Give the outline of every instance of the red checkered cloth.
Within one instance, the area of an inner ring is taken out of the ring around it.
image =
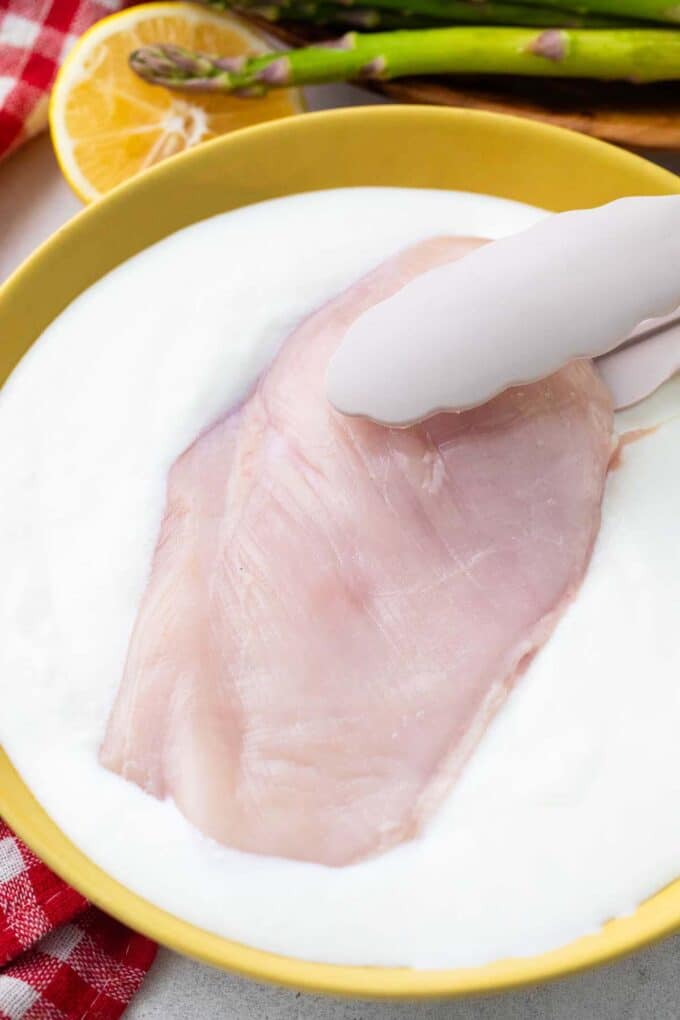
[[[0,0],[0,159],[23,141],[45,128],[47,121],[47,107],[49,93],[59,67],[69,49],[80,34],[98,19],[127,5],[126,0]]]
[[[129,930],[94,907],[50,871],[0,820],[0,1020],[118,1020],[141,983],[155,956],[157,946],[148,939]]]

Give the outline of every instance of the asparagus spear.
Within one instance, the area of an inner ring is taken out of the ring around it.
[[[355,28],[363,30],[435,27],[444,24],[441,21],[405,12],[377,9],[369,7],[339,6],[329,3],[304,2],[291,4],[284,7],[274,3],[253,4],[246,7],[235,5],[231,8],[237,13],[246,16],[256,16],[263,20],[273,23],[283,20],[296,21],[322,26],[327,25],[336,25]]]
[[[420,26],[398,23],[400,18],[419,20],[424,28],[430,22],[446,25],[458,23],[520,25],[530,25],[534,27],[621,27],[621,18],[597,16],[543,6],[528,6],[508,0],[405,0],[371,0],[367,7],[361,4],[362,14],[358,20],[352,20],[355,0],[338,0],[319,4],[294,0],[276,0],[270,5],[264,7],[272,16],[263,15],[268,20],[309,21],[316,24],[344,23],[360,27],[408,28]],[[209,6],[217,10],[235,9],[244,14],[252,13],[261,16],[261,0],[202,0]],[[379,11],[392,12],[395,20],[382,15]],[[316,17],[313,8],[319,9]]]
[[[405,75],[477,73],[632,80],[639,82],[680,79],[680,32],[650,29],[548,29],[541,31],[519,28],[463,27],[366,34],[351,32],[339,39],[295,50],[252,57],[215,57],[167,45],[145,47],[132,53],[129,63],[134,71],[150,83],[185,91],[232,93],[247,96],[260,96],[273,87],[316,84],[351,79],[387,79]]]
[[[530,5],[550,6],[557,9],[574,8],[582,13],[595,13],[628,19],[659,22],[679,25],[680,21],[680,3],[676,0],[575,0],[521,0]]]

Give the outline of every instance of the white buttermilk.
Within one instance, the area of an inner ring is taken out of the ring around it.
[[[581,593],[491,726],[466,771],[420,840],[345,870],[259,857],[225,849],[196,832],[170,802],[160,802],[97,765],[97,750],[118,683],[162,515],[167,468],[199,432],[242,396],[295,323],[397,249],[438,233],[500,237],[536,222],[543,213],[526,206],[480,195],[410,190],[358,189],[295,196],[216,217],[181,231],[125,263],[79,297],[45,332],[0,395],[0,737],[19,770],[54,820],[95,862],[150,901],[219,934],[284,954],[329,962],[437,967],[467,965],[550,949],[626,913],[677,875],[680,859],[680,645],[677,634],[680,599],[680,378],[618,420],[620,428],[666,423],[624,450],[622,463],[608,481],[601,533]]]

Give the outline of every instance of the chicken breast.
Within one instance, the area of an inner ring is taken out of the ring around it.
[[[576,362],[542,382],[509,391],[482,407],[399,431],[337,415],[324,398],[324,373],[330,355],[352,319],[418,273],[463,254],[479,241],[437,238],[393,258],[303,323],[291,336],[245,403],[212,426],[178,459],[170,472],[164,521],[100,756],[103,764],[157,797],[172,797],[188,819],[210,837],[237,849],[335,865],[353,863],[413,837],[450,787],[528,661],[547,638],[583,578],[599,526],[601,500],[612,446],[612,411],[608,394],[589,361]]]

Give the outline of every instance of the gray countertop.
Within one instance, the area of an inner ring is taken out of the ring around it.
[[[680,1020],[680,935],[616,964],[544,986],[500,996],[459,1001],[420,1003],[373,1003],[317,997],[261,985],[210,969],[162,949],[139,995],[126,1013],[126,1020],[313,1020],[501,1020]],[[44,238],[78,210],[79,204],[62,181],[46,137],[27,145],[0,168],[0,221],[3,239],[0,248],[0,281]],[[366,95],[347,88],[319,90],[315,107],[333,106],[366,101]],[[680,173],[680,159],[657,159]]]
[[[416,1003],[366,1002],[317,997],[262,985],[221,973],[165,951],[161,952],[142,990],[126,1014],[126,1020],[251,1020],[678,1020],[680,1016],[680,935],[620,962],[582,975],[523,991],[481,999]]]

